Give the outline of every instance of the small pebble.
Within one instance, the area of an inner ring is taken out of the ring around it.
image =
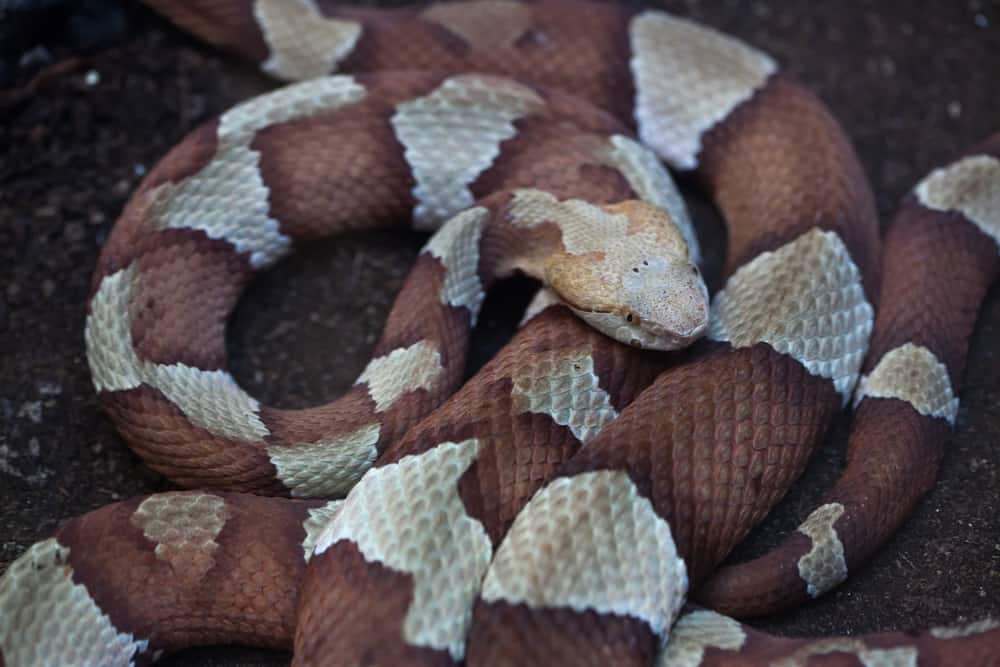
[[[86,232],[83,226],[80,222],[70,222],[64,226],[64,237],[67,241],[74,242],[78,242],[84,239],[86,235]]]
[[[138,177],[142,177],[146,172],[146,167],[140,163],[136,163],[133,167],[134,174]]]
[[[989,26],[989,19],[985,14],[979,13],[975,15],[974,20],[975,25],[981,28],[985,28]]]
[[[947,113],[950,118],[956,119],[960,117],[962,112],[962,106],[960,102],[956,101],[952,101],[948,103],[946,109]]]
[[[99,72],[92,69],[87,71],[84,77],[84,81],[85,85],[91,87],[95,86],[100,83],[101,78]]]
[[[43,395],[53,396],[62,394],[63,389],[61,385],[57,383],[48,381],[39,381],[36,386],[39,393]]]
[[[189,97],[187,113],[191,118],[200,118],[205,114],[208,107],[207,101],[205,96],[196,94]]]
[[[17,64],[23,68],[29,68],[42,67],[52,62],[52,54],[43,46],[36,46],[22,54]]]
[[[49,279],[45,279],[42,283],[42,290],[44,298],[49,298],[54,292],[56,287],[54,282]]]
[[[41,401],[29,401],[22,404],[18,411],[17,415],[20,417],[26,417],[34,423],[40,423],[42,420],[42,406]]]
[[[880,69],[883,75],[889,77],[893,76],[896,71],[896,66],[894,61],[887,56],[883,56],[879,61]]]
[[[13,306],[17,305],[21,302],[23,294],[20,285],[16,283],[10,283],[7,287],[5,293],[7,303]]]

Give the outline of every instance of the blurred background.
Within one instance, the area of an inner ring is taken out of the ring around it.
[[[147,170],[191,129],[239,100],[274,86],[249,67],[210,50],[137,4],[120,0],[0,0],[0,570],[66,519],[127,497],[173,488],[131,454],[98,409],[84,354],[83,327],[92,271],[101,246],[130,193]],[[805,0],[687,1],[634,4],[660,7],[719,28],[771,53],[830,106],[853,140],[874,189],[883,224],[890,220],[900,198],[930,169],[1000,127],[1000,3],[985,0],[815,3]],[[896,538],[866,567],[833,593],[797,611],[754,623],[769,631],[794,635],[850,634],[964,622],[1000,613],[1000,387],[1000,293],[994,289],[981,313],[970,357],[956,430],[948,447],[939,482]],[[368,234],[321,243],[293,256],[255,282],[241,301],[228,332],[231,368],[239,382],[263,401],[285,407],[302,407],[332,399],[349,386],[364,366],[392,300],[423,240],[419,235]],[[738,561],[762,552],[799,524],[843,466],[848,417],[845,413],[810,467],[777,509],[733,556]],[[508,338],[532,290],[529,282],[514,280],[491,295],[477,331],[470,374]],[[189,650],[160,663],[167,665],[283,665],[287,654],[230,647]],[[709,204],[690,191],[689,200],[708,258],[707,275],[715,288],[725,245],[722,224]]]

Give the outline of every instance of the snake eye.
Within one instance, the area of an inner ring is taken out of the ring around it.
[[[638,316],[630,312],[626,316],[626,321],[630,323],[638,323],[639,319]]]

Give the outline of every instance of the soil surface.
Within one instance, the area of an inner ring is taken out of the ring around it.
[[[106,2],[122,23],[95,35],[70,22],[41,25],[0,19],[0,45],[0,228],[0,570],[66,519],[128,497],[172,489],[171,484],[142,465],[98,410],[84,354],[83,329],[91,272],[107,232],[142,175],[195,125],[270,84],[251,70],[203,47],[145,10]],[[928,170],[999,128],[1000,5],[986,1],[882,3],[858,0],[833,3],[759,1],[695,2],[665,2],[666,8],[736,35],[770,52],[828,103],[855,143],[874,188],[883,222],[888,220],[901,196]],[[981,313],[972,347],[956,429],[949,442],[939,482],[893,541],[868,565],[835,592],[795,612],[757,622],[760,628],[792,635],[854,634],[974,620],[1000,611],[1000,293],[993,289]],[[417,236],[366,235],[322,243],[292,257],[256,281],[242,299],[228,332],[231,366],[238,380],[261,400],[284,406],[304,406],[336,398],[362,370],[393,298],[422,240]],[[734,557],[740,559],[760,553],[796,527],[834,480],[843,463],[848,418],[845,414],[799,483]],[[519,281],[492,295],[479,329],[471,372],[508,337],[531,286]],[[287,663],[288,654],[230,647],[182,651],[163,665],[278,665]],[[695,197],[690,200],[716,276],[724,245],[722,228],[712,208]]]

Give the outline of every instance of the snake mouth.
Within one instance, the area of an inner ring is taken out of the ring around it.
[[[652,338],[663,342],[663,347],[657,347],[656,349],[676,350],[688,347],[704,336],[708,329],[708,319],[704,320],[684,331],[670,330],[660,326],[639,322],[637,326]],[[647,347],[643,345],[635,345],[639,347]]]
[[[675,342],[680,347],[686,347],[694,343],[705,335],[707,332],[709,324],[707,317],[704,321],[693,327],[686,332],[681,333],[667,332],[665,335]]]
[[[701,322],[693,328],[680,332],[669,330],[662,326],[642,321],[634,313],[629,320],[629,315],[615,309],[580,309],[570,305],[571,310],[581,319],[596,330],[622,343],[636,348],[663,351],[672,351],[686,347],[702,336],[707,328],[707,322]]]

